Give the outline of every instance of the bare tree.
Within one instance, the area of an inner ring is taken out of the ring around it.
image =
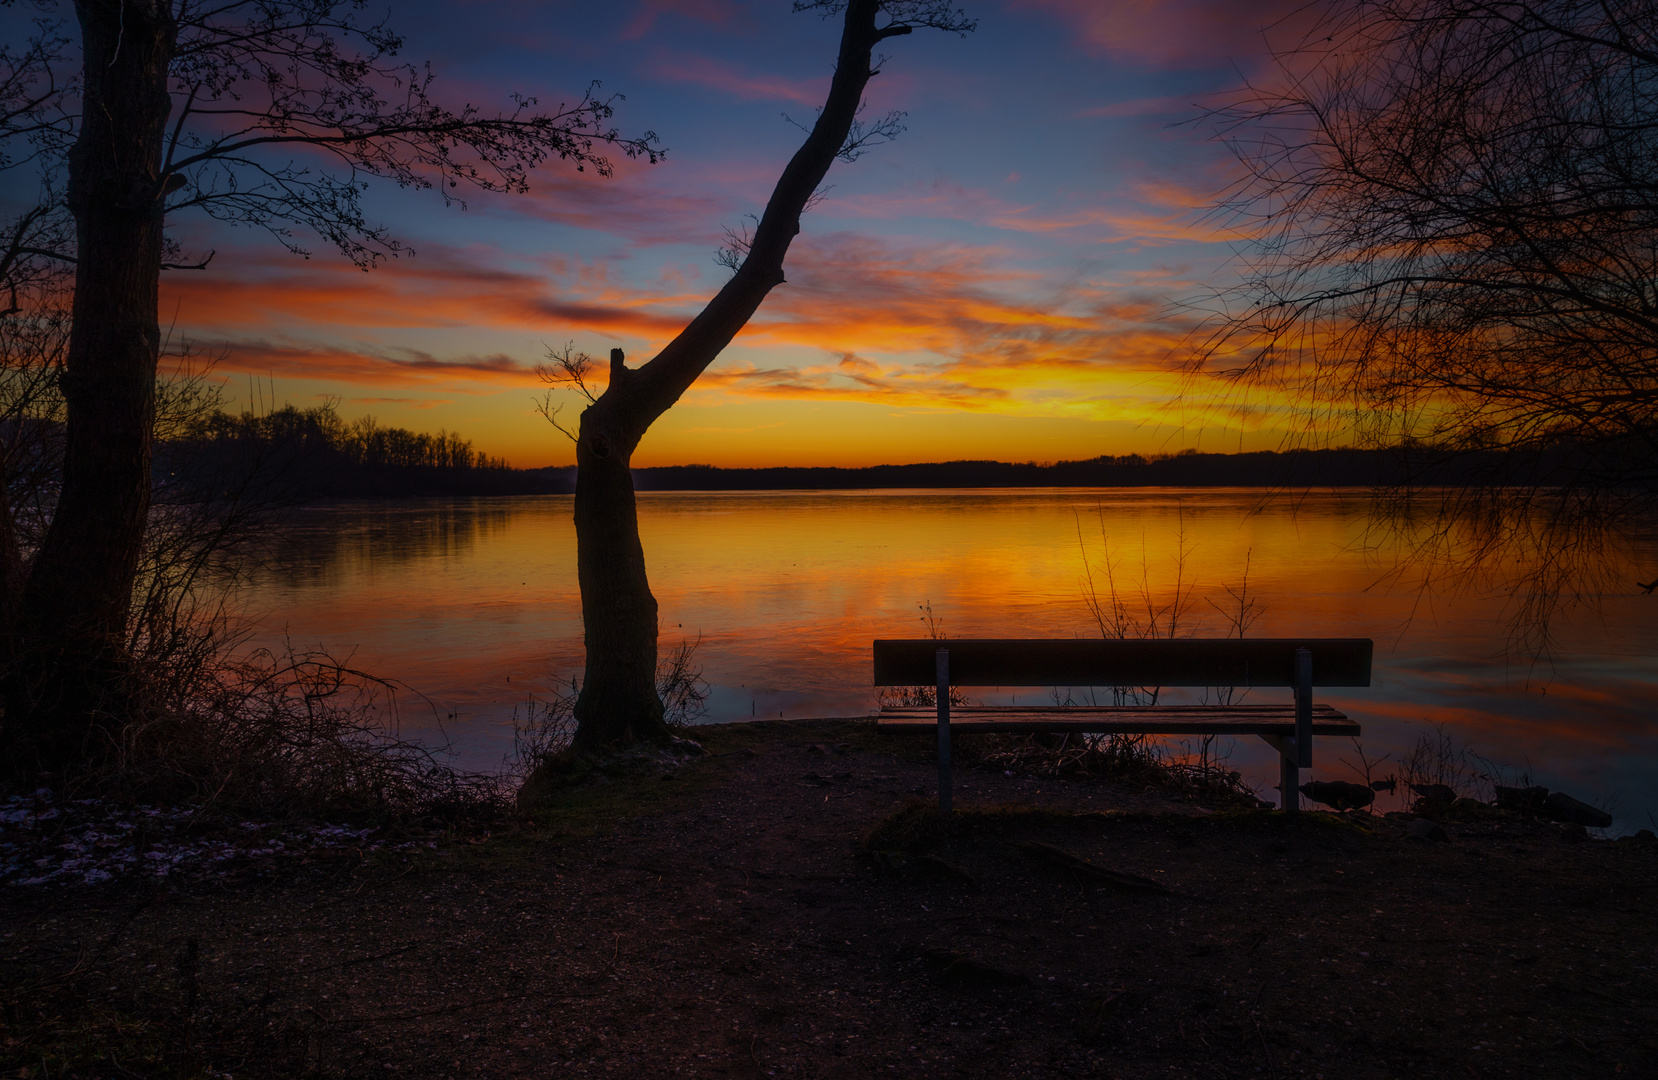
[[[58,461],[63,402],[57,386],[70,326],[67,299],[70,268],[64,257],[72,250],[72,223],[62,201],[61,162],[73,136],[66,108],[72,90],[58,74],[70,44],[53,25],[37,26],[24,42],[0,42],[0,173],[14,193],[34,193],[0,223],[0,658],[10,655],[16,646],[11,633],[25,578],[28,555],[35,547],[56,487],[52,467]]]
[[[656,161],[655,135],[626,139],[610,126],[612,101],[591,94],[549,111],[518,95],[503,112],[445,104],[435,95],[429,70],[396,59],[402,42],[381,23],[364,20],[362,0],[77,0],[78,49],[51,24],[27,47],[4,56],[21,75],[7,84],[0,69],[0,143],[24,149],[67,180],[66,197],[34,220],[52,220],[60,206],[73,218],[73,243],[44,248],[19,224],[16,249],[73,267],[71,324],[61,375],[65,446],[50,520],[22,578],[4,661],[4,741],[17,770],[53,769],[86,757],[100,728],[119,723],[129,695],[128,621],[151,502],[150,465],[159,346],[157,291],[163,267],[203,269],[211,257],[179,253],[163,231],[169,215],[188,210],[267,230],[293,251],[304,253],[293,225],[314,232],[365,268],[400,249],[397,241],[366,217],[360,200],[369,178],[440,191],[447,202],[461,190],[523,191],[531,170],[551,158],[609,175],[607,148]]]
[[[1586,542],[1580,527],[1658,494],[1658,4],[1650,0],[1329,0],[1322,20],[1299,47],[1282,54],[1277,89],[1252,88],[1218,118],[1247,175],[1218,210],[1249,233],[1243,283],[1218,296],[1220,319],[1197,352],[1192,368],[1287,393],[1315,427],[1381,445],[1415,444],[1487,464],[1490,470],[1452,500],[1498,525],[1472,546],[1497,545],[1520,518],[1536,530],[1539,551]],[[1506,489],[1507,509],[1493,516],[1492,499]]]
[[[801,221],[835,158],[854,159],[870,142],[892,138],[901,124],[897,113],[867,125],[859,120],[865,87],[881,66],[873,51],[881,42],[925,28],[966,34],[976,23],[945,0],[796,0],[795,10],[843,17],[840,47],[828,96],[804,142],[786,166],[752,232],[735,238],[720,260],[735,271],[729,281],[680,334],[644,366],[627,368],[621,349],[610,351],[609,382],[582,412],[576,437],[577,471],[575,519],[586,650],[585,676],[576,705],[575,748],[583,751],[615,743],[668,737],[657,687],[657,605],[648,584],[630,468],[631,455],[649,426],[679,399],[753,315],[769,292],[785,282],[783,262]],[[567,350],[553,356],[547,377],[586,389],[591,374],[586,359]]]

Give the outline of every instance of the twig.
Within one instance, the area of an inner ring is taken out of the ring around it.
[[[375,961],[397,955],[419,947],[423,943],[417,942],[376,954],[342,961],[310,969],[311,974]]]
[[[1278,1075],[1278,1071],[1275,1059],[1264,1037],[1264,1033],[1257,1019],[1254,1024],[1262,1048],[1267,1060],[1268,1066],[1274,1076]]]

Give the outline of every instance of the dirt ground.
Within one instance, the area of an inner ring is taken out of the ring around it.
[[[1559,827],[1495,816],[1449,826],[1450,842],[1406,839],[1404,821],[1351,815],[1214,812],[1115,782],[958,770],[954,821],[924,809],[935,787],[928,740],[879,735],[867,721],[777,721],[699,729],[709,755],[568,790],[533,824],[428,850],[265,860],[225,879],[0,890],[6,1077],[1124,1077],[1658,1077],[1658,844],[1585,839]]]

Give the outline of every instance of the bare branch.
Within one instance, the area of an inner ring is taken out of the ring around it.
[[[610,123],[621,95],[601,96],[595,82],[576,101],[546,110],[530,95],[512,94],[503,110],[440,101],[431,69],[395,59],[403,41],[382,23],[363,22],[351,0],[267,0],[184,11],[171,70],[176,104],[162,172],[169,184],[187,179],[190,196],[169,202],[169,214],[195,209],[232,224],[263,229],[295,253],[309,255],[291,229],[313,231],[364,268],[404,250],[382,228],[367,221],[360,203],[369,178],[382,178],[403,187],[436,190],[447,203],[461,202],[461,191],[524,192],[535,169],[554,159],[607,177],[614,173],[610,152],[655,163],[665,154],[653,132],[627,137]],[[314,157],[283,160],[284,154],[319,150],[336,168],[319,168]]]
[[[1244,165],[1244,177],[1212,211],[1245,239],[1239,283],[1192,303],[1213,318],[1188,370],[1277,395],[1308,420],[1305,437],[1409,447],[1424,456],[1480,462],[1479,483],[1431,496],[1439,506],[1426,531],[1410,485],[1396,493],[1399,517],[1426,539],[1417,550],[1461,569],[1523,550],[1532,570],[1516,596],[1528,652],[1547,647],[1547,613],[1581,592],[1560,570],[1582,554],[1595,566],[1610,542],[1601,530],[1658,501],[1658,0],[1358,0],[1328,4],[1324,20],[1298,48],[1284,53],[1277,87],[1245,87],[1232,106],[1209,117]]]
[[[579,443],[579,437],[577,433],[559,423],[558,416],[563,408],[563,403],[555,403],[553,396],[553,391],[549,390],[539,399],[533,403],[534,411],[543,417],[556,429],[573,443]]]
[[[193,263],[161,262],[161,270],[205,270],[216,254],[216,250],[210,250],[206,256],[197,262]]]
[[[971,32],[977,27],[977,20],[968,17],[963,10],[955,7],[946,0],[883,0],[879,5],[880,12],[889,20],[886,26],[878,28],[878,39],[910,33],[916,29],[936,29],[963,35]],[[824,18],[836,17],[846,10],[847,0],[795,0],[793,10],[798,13],[814,11]]]
[[[725,228],[726,243],[717,250],[713,261],[735,273],[740,267],[752,247],[752,231],[746,223],[735,228],[729,227]],[[756,215],[746,214],[746,218],[758,225],[759,219]]]
[[[1478,440],[1514,447],[1571,441],[1581,447],[1650,442],[1658,426],[1658,51],[1658,6],[1651,0],[1367,0],[1332,12],[1305,47],[1286,55],[1283,90],[1251,89],[1214,119],[1247,168],[1247,178],[1216,209],[1250,236],[1246,274],[1240,284],[1207,302],[1218,318],[1193,370],[1222,370],[1248,382],[1296,391],[1332,432],[1358,426],[1374,441],[1411,437],[1438,443]]]
[[[549,346],[546,351],[547,363],[536,365],[535,373],[544,382],[556,388],[568,388],[576,390],[590,403],[597,402],[598,396],[587,382],[597,364],[587,353],[574,351],[573,343],[568,343],[560,350],[555,350]]]

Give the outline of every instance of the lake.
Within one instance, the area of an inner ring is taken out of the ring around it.
[[[700,639],[696,655],[710,688],[708,722],[770,717],[861,716],[874,708],[869,643],[876,637],[925,637],[928,617],[949,637],[1076,637],[1102,633],[1086,601],[1091,592],[1108,612],[1115,594],[1131,634],[1153,625],[1185,635],[1224,636],[1246,611],[1250,636],[1365,636],[1377,641],[1374,686],[1319,694],[1364,724],[1363,753],[1391,758],[1376,775],[1385,775],[1423,734],[1442,730],[1493,762],[1612,809],[1618,832],[1653,826],[1658,813],[1658,599],[1633,587],[1640,570],[1658,566],[1658,543],[1643,541],[1613,574],[1620,587],[1553,620],[1554,648],[1542,664],[1511,648],[1514,606],[1505,581],[1459,576],[1453,595],[1426,592],[1405,553],[1412,537],[1376,528],[1361,492],[1315,492],[1269,500],[1250,489],[983,489],[641,494],[640,527],[661,619],[663,648]],[[296,510],[279,533],[278,554],[241,596],[261,645],[319,646],[417,692],[402,695],[403,732],[450,743],[465,766],[494,769],[511,747],[513,709],[580,674],[583,654],[570,496],[339,503]],[[1271,799],[1275,759],[1256,739],[1232,744],[1231,759]],[[1353,780],[1356,747],[1345,741],[1320,741],[1315,776]]]

